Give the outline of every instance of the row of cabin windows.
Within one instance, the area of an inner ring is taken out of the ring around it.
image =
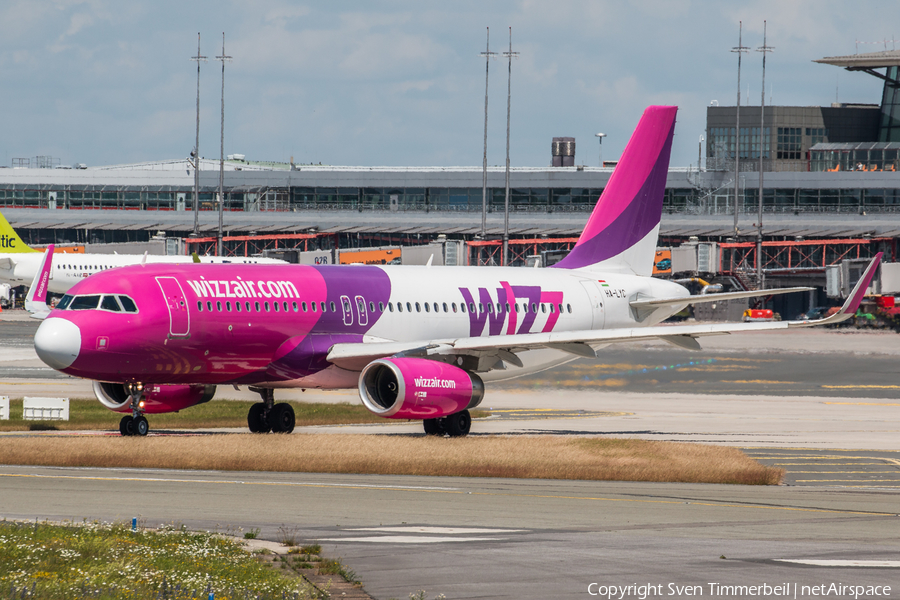
[[[511,308],[510,303],[489,303],[485,304],[481,302],[476,303],[472,302],[459,304],[452,302],[448,308],[448,303],[426,302],[422,305],[418,302],[405,302],[405,312],[413,312],[413,306],[416,312],[422,312],[423,305],[426,313],[432,312],[437,313],[442,312],[446,313],[450,312],[457,313],[476,312],[481,313],[485,312],[494,313],[509,312],[535,313],[539,311],[543,313],[565,312],[572,313],[572,306],[566,303],[565,308],[562,303],[557,304],[549,303],[514,303]],[[396,312],[404,312],[404,303],[396,302]],[[394,312],[394,305],[391,301],[387,303],[388,312]],[[384,304],[379,302],[379,312],[384,312]],[[369,305],[370,311],[374,311],[374,303],[370,301]],[[349,310],[349,306],[345,306],[345,310]]]
[[[233,308],[237,312],[247,311],[284,312],[326,312],[326,302],[299,302],[272,302],[271,307],[268,301],[262,303],[246,301],[242,305],[240,301],[236,301]],[[511,308],[510,303],[485,303],[478,302],[477,307],[478,312],[499,313],[505,308],[506,312],[527,313],[556,313],[572,313],[571,304],[535,303],[514,303]],[[409,312],[421,312],[424,304],[424,312],[457,312],[476,312],[476,303],[442,303],[396,302],[396,312]],[[378,312],[395,312],[395,305],[392,301],[386,304],[378,302]],[[351,306],[348,300],[343,300],[343,308],[345,313],[351,312]],[[213,311],[214,306],[212,301],[206,301],[204,310]],[[232,302],[226,301],[223,309],[228,312],[232,312]],[[221,312],[224,304],[220,301],[215,301],[215,310]],[[357,309],[362,312],[365,308],[362,300],[357,300]],[[204,301],[197,301],[197,308],[201,313],[204,309]],[[375,312],[375,303],[371,300],[368,304],[369,312]],[[335,302],[331,301],[328,306],[331,312],[336,312]]]
[[[101,270],[105,270],[115,268],[111,266],[95,265],[91,266],[91,265],[86,266],[66,264],[56,264],[57,269],[70,270],[95,270],[93,271]]]

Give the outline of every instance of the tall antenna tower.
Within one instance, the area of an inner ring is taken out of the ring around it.
[[[487,29],[487,37],[486,50],[479,55],[486,57],[486,73],[485,96],[485,113],[484,136],[483,173],[483,192],[482,215],[481,237],[484,239],[486,232],[487,185],[487,143],[488,121],[488,84],[489,66],[491,57],[496,56],[497,52],[490,52],[489,47],[489,26]]]
[[[218,198],[219,202],[218,211],[217,256],[223,256],[223,228],[224,182],[224,113],[225,109],[224,98],[224,83],[225,65],[226,61],[230,61],[233,57],[225,55],[225,35],[223,31],[222,38],[222,54],[215,59],[222,61],[222,80],[221,103],[220,147],[220,163],[218,189]]]
[[[762,67],[762,80],[761,103],[759,158],[759,196],[758,211],[757,234],[757,277],[759,289],[764,289],[762,245],[763,236],[762,231],[763,199],[763,179],[764,181],[763,159],[766,149],[764,145],[765,138],[764,119],[765,97],[765,76],[766,54],[773,51],[775,47],[771,47],[766,44],[766,22],[764,19],[764,38],[763,45],[755,50],[763,53]]]
[[[197,88],[196,111],[196,135],[195,146],[191,154],[192,158],[192,164],[194,168],[194,190],[193,199],[194,225],[192,237],[199,237],[199,173],[200,165],[199,144],[200,118],[200,62],[207,62],[207,57],[200,55],[200,34],[198,31],[198,48],[197,55],[190,60],[197,62]]]
[[[735,170],[734,181],[734,237],[736,242],[739,234],[738,226],[739,204],[739,165],[740,143],[740,122],[741,88],[740,80],[741,68],[741,58],[743,53],[749,52],[749,48],[742,46],[742,22],[739,21],[739,46],[731,48],[731,52],[737,53],[738,57],[737,88],[736,118],[735,139],[735,153],[734,166]]]
[[[509,183],[510,165],[509,150],[510,152],[510,133],[511,79],[511,63],[513,58],[518,56],[519,52],[512,52],[511,31],[511,25],[509,28],[509,51],[503,52],[503,56],[508,58],[509,63],[508,68],[508,90],[507,113],[506,146],[505,192],[504,229],[502,247],[502,260],[503,266],[509,266],[509,207],[510,187]]]

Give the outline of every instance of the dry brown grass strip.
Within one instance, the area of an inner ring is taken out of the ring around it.
[[[762,465],[735,448],[693,444],[623,439],[590,439],[549,436],[492,436],[449,439],[442,438],[328,434],[280,435],[241,435],[174,436],[141,438],[37,436],[0,438],[0,463],[14,465],[159,468],[238,471],[265,471],[487,477],[642,481],[768,485],[780,483],[785,471]]]

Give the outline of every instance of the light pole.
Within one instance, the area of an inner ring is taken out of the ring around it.
[[[764,278],[762,249],[763,233],[762,223],[763,211],[764,177],[764,158],[770,146],[766,145],[767,138],[764,127],[765,123],[764,115],[765,103],[765,79],[766,53],[771,52],[775,49],[766,44],[766,23],[764,19],[764,36],[763,45],[755,50],[762,53],[762,86],[760,120],[759,165],[759,192],[757,234],[757,269],[758,289],[764,289],[765,282]]]
[[[608,135],[604,133],[598,133],[594,135],[599,139],[599,167],[603,168],[602,153],[602,139]]]
[[[192,152],[192,161],[194,169],[194,187],[193,200],[194,224],[193,231],[191,235],[195,238],[199,236],[199,170],[200,166],[199,147],[199,120],[200,98],[200,62],[206,62],[206,57],[200,54],[200,34],[198,31],[198,51],[196,56],[190,59],[197,62],[197,88],[196,111],[196,137],[195,146]]]
[[[225,35],[223,31],[222,38],[222,54],[215,59],[222,61],[222,82],[221,105],[220,146],[220,156],[218,193],[219,197],[218,215],[217,256],[223,256],[223,230],[224,178],[224,83],[225,63],[233,58],[225,54]]]
[[[509,266],[509,209],[510,187],[509,179],[510,177],[510,160],[509,156],[510,148],[510,110],[511,88],[511,62],[513,58],[519,55],[519,52],[513,52],[511,38],[511,26],[509,29],[509,51],[501,53],[503,56],[508,58],[508,89],[507,112],[506,153],[505,188],[504,219],[504,229],[502,245],[502,266]]]
[[[705,138],[700,134],[698,144],[698,174],[702,169],[702,144]]]
[[[486,74],[485,97],[485,115],[484,138],[483,171],[483,192],[481,238],[484,239],[486,234],[486,218],[487,196],[487,148],[488,114],[488,87],[489,61],[492,56],[496,56],[497,52],[490,52],[489,47],[489,28],[487,28],[487,34],[486,51],[479,54],[486,58]]]
[[[733,235],[736,241],[739,234],[738,223],[740,203],[739,196],[739,177],[740,145],[740,101],[741,91],[740,87],[741,57],[743,53],[749,52],[749,48],[742,46],[742,21],[739,21],[739,45],[731,49],[731,52],[737,53],[738,57],[737,84],[736,113],[736,123],[734,141],[734,227]],[[747,137],[748,145],[748,158],[749,156],[749,132]]]

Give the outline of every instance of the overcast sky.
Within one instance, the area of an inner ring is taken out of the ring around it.
[[[778,105],[828,105],[833,101],[880,103],[882,84],[875,77],[810,62],[821,57],[856,53],[857,43],[900,37],[895,0],[869,1],[855,6],[839,0],[751,0],[742,2],[684,0],[598,1],[470,1],[300,2],[284,0],[225,1],[5,0],[0,5],[0,114],[3,120],[0,164],[9,165],[13,157],[54,156],[64,164],[100,165],[186,157],[194,145],[195,117],[197,32],[202,33],[201,52],[211,58],[220,55],[224,31],[226,53],[234,57],[225,70],[225,153],[244,153],[248,159],[348,165],[479,166],[482,161],[485,60],[478,55],[484,50],[486,27],[491,27],[491,51],[508,50],[508,26],[512,26],[513,50],[522,53],[512,64],[511,159],[512,166],[549,166],[552,136],[574,136],[577,140],[576,164],[598,164],[597,132],[604,132],[603,158],[618,158],[643,109],[650,104],[679,105],[672,165],[696,164],[699,136],[704,135],[706,107],[713,101],[734,106],[736,94],[736,54],[739,20],[744,20],[744,45],[754,49],[762,44],[763,19],[768,22],[767,94]],[[201,155],[219,157],[221,63],[211,60],[201,66]],[[490,64],[488,162],[500,166],[505,160],[507,61],[499,58]],[[752,52],[744,57],[742,74],[743,102],[760,103],[762,53]],[[881,50],[881,45],[859,44],[860,53]]]

